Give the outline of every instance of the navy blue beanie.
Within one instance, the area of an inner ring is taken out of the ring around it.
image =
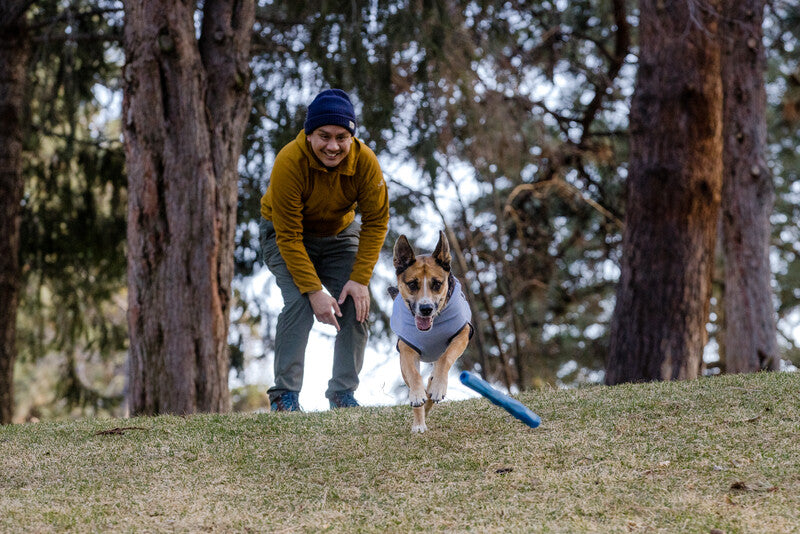
[[[306,120],[304,124],[305,135],[310,135],[318,127],[329,125],[341,126],[349,131],[351,135],[355,135],[356,121],[354,109],[351,101],[347,93],[340,89],[328,89],[319,93],[308,107]]]

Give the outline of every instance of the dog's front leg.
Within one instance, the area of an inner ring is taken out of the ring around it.
[[[400,356],[401,375],[409,388],[409,401],[413,409],[413,415],[412,432],[417,432],[421,433],[427,430],[425,422],[425,405],[428,400],[422,377],[419,370],[420,362],[418,353],[412,349],[401,340],[397,343]]]
[[[434,364],[431,379],[427,391],[428,395],[432,401],[439,402],[444,399],[447,391],[449,371],[454,363],[463,353],[468,345],[469,339],[470,326],[466,325],[453,339],[443,354]]]
[[[427,399],[424,383],[419,369],[420,361],[418,353],[412,349],[402,341],[398,341],[398,346],[400,357],[400,363],[402,376],[409,389],[409,401],[411,405],[415,407],[423,405]]]

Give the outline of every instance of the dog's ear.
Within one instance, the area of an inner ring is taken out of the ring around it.
[[[439,240],[433,253],[433,257],[438,265],[447,271],[451,271],[451,262],[452,260],[449,243],[444,232],[440,230],[439,235]]]
[[[395,244],[393,262],[396,272],[398,275],[404,271],[415,262],[415,254],[405,235],[400,235]]]

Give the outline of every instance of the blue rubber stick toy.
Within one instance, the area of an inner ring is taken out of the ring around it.
[[[500,392],[494,388],[487,382],[481,378],[467,371],[462,371],[459,376],[461,383],[472,389],[488,399],[494,404],[503,408],[516,418],[523,422],[532,428],[536,428],[540,425],[541,421],[540,417],[520,402]]]

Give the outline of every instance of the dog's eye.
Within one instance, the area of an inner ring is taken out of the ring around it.
[[[434,291],[438,291],[441,289],[442,285],[442,281],[434,279],[431,283],[431,289]]]
[[[417,291],[419,288],[419,284],[417,280],[413,280],[406,283],[407,287],[412,291]]]

